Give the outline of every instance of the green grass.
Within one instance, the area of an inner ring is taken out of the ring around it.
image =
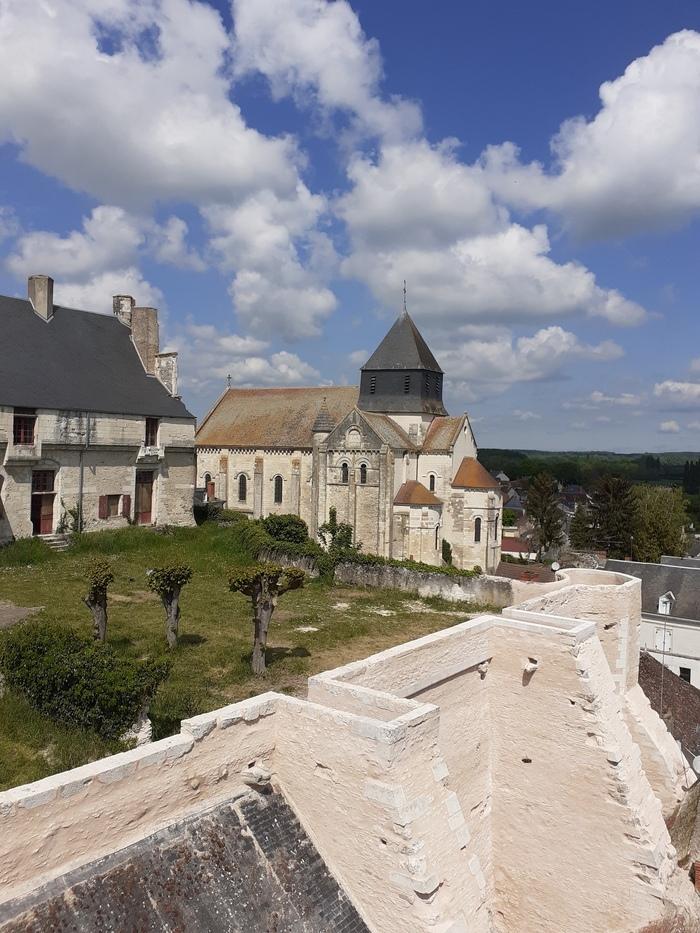
[[[304,696],[307,676],[459,622],[462,613],[488,608],[425,600],[394,591],[352,589],[311,580],[305,588],[283,595],[271,623],[267,656],[268,672],[259,679],[250,674],[252,631],[248,599],[228,591],[226,570],[251,562],[244,540],[236,527],[221,527],[207,523],[197,528],[175,529],[166,534],[135,528],[80,536],[69,551],[56,553],[23,541],[0,551],[0,600],[41,608],[39,618],[57,621],[88,633],[92,618],[80,599],[87,592],[83,568],[97,552],[112,560],[116,580],[110,587],[108,641],[118,651],[136,658],[170,656],[173,665],[151,708],[155,739],[178,731],[181,719],[272,689]],[[99,757],[111,750],[95,736],[62,728],[27,708],[24,702],[7,695],[0,700],[0,787],[12,786]],[[179,646],[171,653],[166,649],[163,605],[146,587],[146,568],[174,560],[184,561],[194,569],[192,581],[183,589]]]

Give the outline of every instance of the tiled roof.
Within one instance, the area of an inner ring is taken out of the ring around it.
[[[416,446],[410,439],[407,433],[401,428],[387,415],[377,413],[362,411],[362,416],[372,428],[383,440],[388,446],[397,449],[415,450]]]
[[[410,316],[405,311],[394,323],[376,350],[362,368],[362,370],[426,370],[442,374],[442,370]]]
[[[159,417],[193,418],[180,399],[172,397],[157,377],[146,373],[131,338],[129,329],[114,316],[56,306],[50,322],[43,320],[26,300],[0,295],[0,405],[73,411],[84,411]]]
[[[196,444],[201,447],[229,447],[248,448],[309,449],[313,447],[313,428],[324,402],[333,424],[339,423],[357,404],[358,386],[322,387],[297,388],[232,388],[227,390],[201,425],[196,436]]]
[[[425,436],[422,447],[422,453],[434,453],[446,451],[451,451],[454,444],[458,438],[464,419],[464,415],[458,416],[436,417],[431,423]]]
[[[496,479],[474,458],[470,457],[465,457],[462,461],[453,480],[451,485],[455,488],[494,489],[499,489],[500,485]]]
[[[687,682],[662,665],[656,658],[646,651],[640,653],[639,682],[652,707],[665,722],[669,731],[676,740],[681,742],[685,755],[691,757],[700,754],[700,690]],[[660,708],[662,672],[664,681],[663,694],[663,712]]]
[[[394,500],[394,505],[417,505],[421,506],[442,505],[442,501],[438,498],[420,482],[411,480],[404,483],[399,489]]]
[[[520,553],[527,554],[534,550],[536,550],[531,543],[523,539],[511,536],[503,535],[501,543],[501,550],[508,553]]]

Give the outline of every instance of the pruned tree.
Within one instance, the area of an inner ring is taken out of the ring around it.
[[[111,564],[103,558],[96,558],[88,564],[86,574],[89,587],[87,595],[83,597],[83,601],[93,615],[93,637],[102,643],[106,642],[107,620],[107,589],[114,579],[114,575]]]
[[[165,628],[168,645],[171,649],[176,648],[181,613],[179,603],[182,587],[188,583],[192,576],[192,568],[183,564],[173,564],[166,566],[152,569],[147,572],[148,587],[159,596],[164,606],[166,619]]]
[[[527,506],[527,515],[534,527],[538,550],[538,559],[554,546],[561,543],[563,539],[563,516],[560,506],[558,485],[554,477],[547,473],[539,473],[531,482],[528,489]]]
[[[233,570],[229,576],[229,587],[232,592],[239,592],[251,599],[253,614],[254,638],[253,644],[252,667],[254,674],[260,675],[266,672],[265,653],[270,622],[279,597],[289,591],[303,587],[305,580],[305,571],[295,568],[287,568],[271,564],[262,564],[249,568]]]

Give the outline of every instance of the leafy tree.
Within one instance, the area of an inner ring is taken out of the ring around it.
[[[89,586],[88,594],[82,600],[91,612],[93,617],[93,638],[105,644],[107,625],[107,589],[114,579],[114,575],[110,562],[102,558],[96,558],[88,564],[86,575]]]
[[[347,550],[361,550],[361,543],[353,544],[353,528],[351,524],[347,523],[338,522],[337,517],[337,512],[334,506],[329,509],[329,520],[318,528],[318,535],[324,547],[330,552],[335,552]]]
[[[636,505],[632,487],[628,480],[621,477],[604,477],[597,485],[592,496],[591,512],[593,519],[593,545],[608,552],[609,557],[616,559],[623,559],[631,555],[631,544],[636,513]]]
[[[165,610],[166,620],[166,638],[170,649],[176,647],[181,612],[179,602],[182,587],[188,583],[192,576],[192,568],[183,564],[177,563],[147,571],[147,577],[148,587],[160,597]]]
[[[504,508],[502,518],[502,523],[503,527],[514,527],[517,522],[517,514],[515,510]]]
[[[303,587],[305,580],[305,572],[295,568],[286,568],[271,564],[261,564],[250,568],[233,570],[229,577],[229,587],[232,592],[239,592],[251,599],[253,614],[254,637],[252,661],[253,673],[257,675],[264,674],[266,669],[265,654],[269,625],[279,597],[289,591]]]
[[[538,558],[552,547],[561,543],[563,539],[563,517],[559,504],[559,493],[556,481],[549,473],[543,472],[534,477],[529,486],[527,502],[527,514],[534,527],[538,548]]]
[[[686,542],[685,527],[688,521],[685,497],[681,488],[639,485],[633,488],[635,507],[635,515],[633,529],[633,556],[637,561],[658,562],[663,554],[682,556],[686,551]]]
[[[583,504],[579,504],[572,519],[569,532],[570,543],[573,548],[577,550],[588,550],[594,547],[594,534],[592,524],[592,517],[590,511],[587,506]]]
[[[283,514],[281,515],[273,514],[266,517],[262,523],[265,529],[272,538],[278,541],[287,541],[297,543],[305,543],[308,539],[308,528],[306,522],[297,515],[289,514]]]

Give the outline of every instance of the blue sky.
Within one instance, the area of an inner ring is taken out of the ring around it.
[[[700,171],[700,10],[695,2],[636,0],[519,3],[286,0],[235,0],[232,4],[161,0],[11,0],[0,11],[4,71],[0,100],[0,290],[23,295],[27,273],[53,274],[58,302],[109,313],[114,292],[163,309],[163,343],[180,351],[183,397],[201,416],[226,385],[284,385],[350,382],[401,308],[402,279],[408,280],[408,306],[446,372],[446,400],[452,413],[468,409],[480,446],[637,450],[700,450],[700,342],[698,338]]]

